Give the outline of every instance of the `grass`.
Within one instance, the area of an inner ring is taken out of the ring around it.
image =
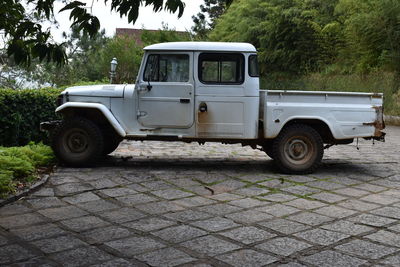
[[[10,194],[14,193],[19,189],[24,188],[38,179],[38,174],[54,163],[54,157],[51,148],[40,143],[39,144],[29,143],[28,145],[20,147],[0,147],[0,199]]]
[[[387,72],[377,72],[366,75],[350,74],[332,74],[314,73],[299,77],[286,74],[272,74],[268,77],[263,77],[261,80],[261,88],[272,90],[295,90],[318,91],[334,91],[357,92],[371,92],[384,93],[384,102],[385,114],[390,115],[400,116],[400,90],[395,93],[393,91],[393,85],[394,77],[393,73]]]

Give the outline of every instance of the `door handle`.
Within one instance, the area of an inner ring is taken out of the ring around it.
[[[184,103],[185,104],[190,103],[190,99],[185,98],[181,98],[180,101],[180,103]]]
[[[138,90],[140,92],[145,92],[147,90],[146,85],[139,85]]]

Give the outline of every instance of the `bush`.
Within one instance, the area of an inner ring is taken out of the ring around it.
[[[14,187],[12,181],[12,172],[6,171],[0,171],[0,197],[4,194],[9,192],[13,192],[14,191]]]
[[[54,160],[54,156],[50,147],[40,144],[29,143],[28,145],[21,147],[0,147],[0,196],[15,191],[16,184],[34,180],[37,168],[51,165]]]
[[[47,88],[46,89],[32,90],[28,89],[24,90],[0,89],[0,146],[16,146],[25,145],[32,141],[38,142],[42,141],[47,142],[47,134],[39,131],[40,122],[45,121],[58,119],[55,113],[56,104],[55,103],[57,97],[61,91],[57,89]]]
[[[0,149],[0,157],[13,157],[18,160],[22,160],[29,163],[34,168],[45,165],[49,162],[53,160],[53,153],[49,147],[42,144],[37,144],[31,143],[26,146],[20,147],[11,147]]]
[[[25,161],[25,159],[17,157],[18,156],[12,156],[0,155],[0,165],[2,169],[2,170],[9,171],[9,174],[12,175],[13,179],[15,178],[19,178],[26,177],[34,171],[34,167],[29,161]]]

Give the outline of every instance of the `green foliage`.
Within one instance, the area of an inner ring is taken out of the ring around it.
[[[194,23],[192,30],[196,35],[197,39],[205,39],[210,32],[214,29],[217,19],[226,11],[231,1],[228,3],[224,0],[204,0],[204,5],[200,5],[200,12],[195,16],[191,16]]]
[[[46,165],[54,159],[52,151],[49,147],[42,144],[36,144],[31,141],[28,145],[21,147],[10,147],[6,148],[4,147],[0,149],[1,153],[1,156],[15,157],[23,160],[30,163],[33,167],[44,166]]]
[[[5,63],[1,65],[0,78],[0,88],[9,88],[14,89],[21,88],[24,84],[26,82],[30,82],[32,81],[28,71],[24,67],[18,66],[16,66],[10,59],[0,53],[0,60]]]
[[[98,18],[88,13],[88,12],[86,8],[86,4],[78,1],[74,1],[72,2],[67,4],[58,12],[62,12],[67,10],[71,10],[69,19],[73,21],[71,27],[77,26],[79,31],[83,31],[91,36],[93,36],[96,34],[100,27],[100,22]]]
[[[15,191],[16,182],[30,181],[35,174],[38,167],[48,166],[54,162],[54,156],[50,147],[40,144],[29,143],[28,145],[21,147],[0,147],[0,196]]]
[[[8,171],[13,175],[11,176],[16,178],[16,179],[28,176],[30,174],[34,171],[34,166],[23,158],[18,158],[20,157],[14,156],[0,155],[0,166],[2,166],[2,169]]]
[[[354,66],[357,72],[363,74],[376,70],[377,68],[389,70],[395,72],[394,81],[395,81],[393,89],[395,93],[400,87],[400,2],[397,0],[371,0],[367,1],[361,0],[340,0],[336,8],[338,13],[341,17],[344,27],[344,34],[348,46],[343,52],[342,58]]]
[[[29,12],[21,1],[13,0],[3,0],[0,10],[0,30],[4,31],[5,37],[9,38],[7,45],[7,54],[12,56],[16,63],[20,64],[24,63],[29,65],[32,57],[42,60],[54,61],[62,63],[65,59],[65,51],[62,45],[57,44],[51,41],[49,30],[43,30],[41,23],[43,20],[47,20],[51,21],[53,17],[53,1],[55,0],[37,3],[35,12]]]
[[[30,66],[24,66],[16,65],[12,58],[6,56],[2,50],[0,50],[0,59],[3,63],[0,73],[0,88],[8,88],[17,89],[29,86],[29,88],[41,88],[46,86],[58,87],[75,83],[81,81],[94,81],[103,79],[103,74],[99,72],[99,68],[94,68],[99,61],[99,50],[103,49],[109,38],[105,36],[105,31],[103,30],[91,38],[89,35],[79,31],[77,27],[73,27],[71,34],[64,34],[64,45],[68,51],[66,56],[68,64],[61,65],[51,62],[39,62],[39,60],[33,60]]]
[[[37,81],[39,85],[47,84],[59,87],[76,83],[82,81],[93,81],[102,80],[104,77],[97,66],[100,58],[99,52],[104,48],[110,39],[105,36],[105,31],[103,30],[91,38],[89,35],[79,31],[77,27],[73,27],[70,35],[64,35],[65,41],[65,45],[68,49],[67,57],[68,61],[68,64],[59,66],[55,63],[36,64],[36,68],[30,72],[33,80]]]
[[[13,172],[0,170],[0,197],[4,194],[9,192],[13,192],[14,190],[14,185],[12,181],[12,173]]]
[[[2,126],[0,129],[0,145],[5,146],[25,145],[31,141],[47,141],[47,133],[40,132],[39,127],[40,122],[57,119],[55,112],[56,105],[55,101],[58,95],[61,91],[57,89],[46,88],[48,89],[32,90],[22,90],[0,89],[0,123]]]
[[[145,46],[158,43],[171,42],[186,41],[190,41],[194,38],[193,37],[189,32],[177,32],[175,28],[169,28],[168,24],[163,23],[162,28],[157,31],[150,31],[143,29],[143,31],[141,37],[144,46]]]
[[[234,41],[249,42],[253,44],[258,48],[259,54],[259,59],[262,73],[273,72],[306,73],[304,72],[317,70],[322,63],[327,63],[332,59],[331,45],[326,26],[330,23],[333,16],[333,10],[332,6],[336,1],[327,2],[322,0],[309,1],[291,0],[270,0],[266,1],[262,0],[240,0],[234,2],[225,14],[221,17],[216,26],[214,31],[210,34],[210,40],[221,41]]]
[[[120,37],[116,36],[107,43],[102,50],[99,51],[100,58],[99,56],[98,62],[91,66],[94,68],[98,68],[98,70],[102,75],[104,77],[109,77],[110,65],[112,58],[116,57],[118,61],[116,83],[134,83],[137,75],[143,53],[142,48],[135,43],[132,39],[127,36],[122,36]]]
[[[64,45],[53,42],[50,30],[43,30],[42,23],[45,21],[56,23],[54,16],[54,4],[55,0],[28,1],[29,7],[18,0],[3,0],[0,9],[0,30],[4,32],[7,39],[7,54],[13,58],[17,64],[30,64],[32,58],[42,60],[52,61],[58,63],[64,63],[67,59]],[[109,2],[111,5],[111,11],[116,11],[121,16],[127,16],[128,22],[133,24],[139,16],[139,7],[142,5],[153,7],[154,12],[158,12],[164,9],[174,13],[178,11],[178,17],[182,16],[185,5],[181,0],[137,0],[133,1],[129,0],[104,0],[105,3]],[[80,30],[92,37],[96,35],[100,28],[100,22],[98,18],[89,13],[85,3],[78,1],[64,1],[64,6],[61,11],[70,10],[70,19],[73,22],[71,26],[76,26]]]

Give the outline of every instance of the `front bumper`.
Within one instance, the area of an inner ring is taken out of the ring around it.
[[[56,120],[54,121],[41,122],[40,125],[40,131],[51,131],[55,129],[60,123],[61,125],[61,120]]]

